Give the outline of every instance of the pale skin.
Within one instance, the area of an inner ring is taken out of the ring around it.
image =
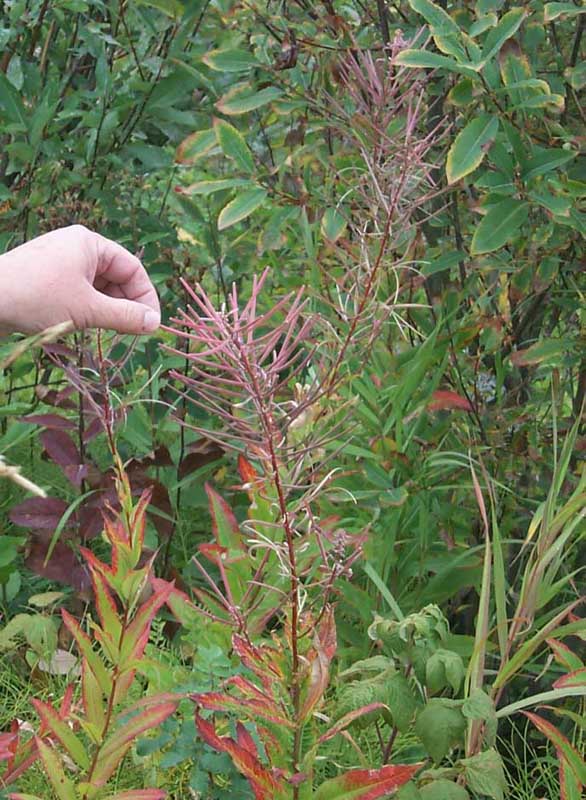
[[[156,291],[139,259],[120,245],[80,225],[74,225],[47,233],[0,256],[0,332],[18,332],[33,334],[62,323],[70,323],[74,329],[103,328],[134,335],[153,333],[160,326],[160,305]]]

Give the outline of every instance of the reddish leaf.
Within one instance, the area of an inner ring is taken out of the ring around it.
[[[321,699],[329,683],[329,667],[337,649],[336,630],[333,609],[328,606],[314,635],[313,649],[308,656],[309,664],[309,673],[305,695],[300,710],[300,719],[307,719]]]
[[[582,667],[563,676],[553,683],[553,688],[558,689],[576,687],[582,687],[586,686],[586,667]]]
[[[212,530],[217,544],[229,550],[240,549],[244,548],[238,523],[234,514],[226,502],[210,485],[206,483],[205,488],[208,497],[210,512],[212,519]]]
[[[110,795],[104,798],[104,800],[165,800],[168,794],[164,791],[159,789],[143,789],[141,790],[132,790],[120,792],[113,795]]]
[[[64,501],[56,498],[48,497],[45,498],[35,497],[26,500],[12,508],[9,515],[12,522],[16,525],[37,530],[54,530],[68,507]]]
[[[207,439],[200,439],[189,447],[189,453],[183,458],[178,467],[178,479],[181,480],[188,475],[196,471],[202,467],[219,459],[224,455],[224,450],[217,444]]]
[[[237,741],[239,746],[251,753],[254,757],[258,756],[258,750],[255,742],[251,735],[241,722],[238,722],[236,731],[237,733]]]
[[[81,464],[82,460],[76,445],[70,435],[61,430],[46,430],[39,437],[44,448],[52,461],[62,467]]]
[[[367,770],[359,769],[350,771],[341,776],[327,781],[321,785],[314,795],[314,800],[375,800],[379,798],[384,798],[392,794],[399,788],[409,782],[422,765],[418,764],[415,765],[390,765],[374,770]]]
[[[233,713],[241,717],[245,715],[252,720],[260,718],[281,726],[292,727],[292,723],[288,720],[272,700],[261,693],[256,697],[236,697],[227,693],[215,692],[208,692],[194,695],[191,697],[199,706],[208,710],[221,711],[227,713]]]
[[[241,454],[238,455],[238,470],[244,484],[251,484],[258,480],[258,473],[251,463]]]
[[[581,669],[584,665],[582,661],[570,647],[564,643],[555,639],[547,639],[547,644],[553,652],[554,657],[557,662],[570,671]]]
[[[526,717],[534,724],[536,728],[548,738],[554,746],[561,760],[565,761],[573,773],[580,786],[586,785],[586,764],[580,754],[560,731],[552,723],[536,714],[529,712],[523,712]]]
[[[361,717],[369,714],[374,711],[378,710],[387,709],[386,705],[380,702],[375,702],[349,712],[343,716],[327,731],[319,738],[318,742],[322,743],[327,741],[336,735],[341,732],[353,722]]]
[[[203,741],[217,751],[229,753],[238,771],[247,778],[255,795],[256,800],[275,800],[283,794],[283,787],[268,769],[264,767],[248,748],[242,746],[231,738],[218,736],[213,725],[196,714],[196,726]]]
[[[25,559],[26,566],[35,573],[50,580],[56,581],[62,584],[70,585],[79,591],[87,590],[90,585],[90,576],[86,566],[80,563],[71,548],[61,541],[57,542],[53,549],[50,559],[45,563],[48,551],[48,542],[33,537],[29,540],[27,555]]]
[[[450,390],[437,390],[432,394],[432,398],[427,405],[428,410],[432,411],[443,410],[450,410],[461,409],[467,411],[473,411],[473,408],[468,399]]]
[[[29,415],[21,417],[21,421],[39,425],[49,429],[60,430],[76,430],[77,426],[74,420],[56,414],[52,414],[33,415]]]

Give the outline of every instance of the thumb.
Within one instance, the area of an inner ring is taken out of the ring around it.
[[[121,298],[114,298],[95,291],[91,299],[87,315],[87,327],[95,327],[111,329],[123,334],[132,334],[136,335],[152,333],[160,326],[160,314],[152,308],[141,303]]]

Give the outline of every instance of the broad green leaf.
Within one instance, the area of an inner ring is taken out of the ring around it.
[[[482,115],[481,117],[471,120],[455,139],[448,153],[446,167],[448,183],[453,184],[473,171],[480,165],[497,134],[499,126],[499,121],[497,115]]]
[[[25,129],[27,126],[27,120],[24,106],[18,92],[2,73],[0,73],[0,108],[4,113],[9,122],[20,123]]]
[[[267,190],[260,188],[256,188],[238,195],[223,208],[218,219],[218,229],[223,230],[250,216],[253,212],[263,204],[268,195]]]
[[[573,150],[558,149],[543,149],[527,161],[521,177],[526,181],[529,181],[536,177],[544,175],[557,169],[575,158],[576,154]]]
[[[198,181],[186,187],[181,187],[178,192],[189,196],[196,195],[200,195],[207,196],[211,194],[229,189],[255,186],[255,184],[249,180],[243,179],[220,179],[216,180],[206,180]]]
[[[28,603],[39,608],[45,608],[59,601],[65,596],[64,592],[54,591],[50,591],[34,595],[28,598]]]
[[[544,21],[546,24],[551,22],[562,16],[566,18],[576,16],[586,12],[586,7],[582,5],[577,5],[571,2],[553,2],[545,4],[544,9]]]
[[[325,212],[322,218],[321,227],[321,231],[324,238],[330,242],[336,242],[339,237],[344,233],[347,224],[343,215],[334,208],[328,208]]]
[[[58,800],[77,800],[77,793],[74,785],[65,772],[63,766],[57,753],[53,748],[38,737],[35,738],[36,745],[45,769],[46,774]]]
[[[527,13],[525,9],[516,7],[512,9],[503,15],[496,26],[488,34],[484,43],[482,55],[483,63],[486,63],[498,53],[505,42],[513,36],[517,31],[525,18]]]
[[[449,92],[446,100],[453,105],[458,107],[462,107],[468,105],[473,102],[476,97],[483,92],[480,83],[469,78],[464,78],[457,82]]]
[[[404,784],[408,783],[422,765],[394,765],[385,766],[379,769],[368,770],[355,769],[335,778],[326,781],[313,793],[313,800],[375,800],[389,796]]]
[[[466,721],[460,708],[454,706],[453,702],[438,698],[432,698],[418,714],[415,726],[415,730],[426,750],[435,762],[439,763],[448,753],[452,748],[463,743],[463,739],[466,727]]]
[[[176,153],[176,162],[183,164],[191,164],[214,148],[217,143],[216,133],[214,129],[209,129],[196,132],[187,137],[178,147]]]
[[[501,756],[492,748],[469,758],[463,759],[459,762],[463,766],[467,786],[476,794],[492,798],[496,800],[504,800],[507,785]]]
[[[478,69],[473,63],[461,64],[454,60],[445,56],[423,50],[409,49],[405,49],[400,52],[395,59],[395,63],[404,67],[417,68],[442,69],[472,77],[477,75]]]
[[[440,778],[425,784],[419,791],[421,800],[470,800],[470,796],[464,787],[452,781]]]
[[[170,17],[174,18],[183,14],[184,10],[184,4],[178,0],[137,0],[137,5],[143,5],[158,9]]]
[[[222,97],[216,104],[216,108],[221,112],[227,115],[240,115],[255,110],[276,100],[283,96],[283,91],[277,87],[268,87],[256,92],[251,92],[249,87],[240,87],[237,89],[232,90]]]
[[[223,72],[242,72],[261,65],[253,54],[245,50],[218,49],[208,52],[202,59],[207,66],[216,71]]]
[[[428,24],[436,45],[441,52],[453,56],[459,61],[465,62],[469,59],[464,42],[463,32],[456,23],[442,7],[428,0],[408,0],[414,11],[421,15]]]
[[[250,151],[243,136],[236,128],[226,121],[217,118],[214,122],[214,127],[218,142],[226,156],[234,160],[239,167],[246,172],[250,173],[254,171],[254,162]]]
[[[527,202],[511,198],[507,198],[494,205],[490,210],[481,220],[474,234],[471,245],[471,255],[478,255],[495,251],[506,244],[516,234],[523,223],[527,220],[529,212],[529,206]]]

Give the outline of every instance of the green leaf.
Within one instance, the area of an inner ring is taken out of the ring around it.
[[[137,0],[137,5],[143,5],[158,9],[171,18],[175,18],[183,14],[184,10],[184,4],[178,0]]]
[[[438,698],[432,698],[418,714],[415,726],[415,732],[421,740],[424,747],[435,762],[439,763],[449,752],[453,747],[462,744],[466,725],[465,719],[460,709],[444,699]]]
[[[504,800],[507,785],[501,756],[493,748],[469,758],[463,759],[459,762],[463,767],[468,787],[477,794],[489,797],[495,800]]]
[[[472,255],[478,255],[493,252],[506,244],[517,232],[523,223],[527,220],[529,212],[529,204],[524,201],[511,198],[507,198],[494,205],[482,219],[475,231],[472,241],[470,251]]]
[[[443,779],[439,779],[426,784],[420,789],[420,794],[421,800],[470,800],[470,796],[465,788],[451,781]]]
[[[260,64],[254,55],[248,51],[244,50],[217,49],[209,52],[202,59],[205,64],[213,70],[221,72],[243,72],[256,67],[260,66]]]
[[[497,24],[498,18],[494,11],[479,17],[470,27],[468,31],[468,35],[473,38],[478,36],[490,28],[492,28]]]
[[[233,126],[224,120],[214,119],[214,128],[217,138],[218,143],[226,156],[234,160],[239,167],[246,172],[251,173],[254,171],[254,162],[250,151],[242,134]]]
[[[73,783],[66,774],[57,754],[55,750],[38,737],[35,738],[37,748],[45,769],[46,774],[58,800],[77,800],[77,794]]]
[[[499,52],[504,43],[516,33],[525,18],[527,14],[525,9],[516,7],[510,10],[501,18],[495,28],[490,31],[485,40],[483,49],[482,58],[484,65]]]
[[[19,94],[13,86],[1,72],[0,74],[0,107],[6,116],[8,121],[18,123],[25,128],[27,127],[27,120],[24,106]]]
[[[564,77],[568,83],[574,90],[579,91],[586,86],[586,61],[582,61],[573,68],[567,68],[564,72]]]
[[[455,139],[448,153],[446,167],[448,183],[453,184],[476,169],[480,165],[497,134],[499,126],[499,121],[497,115],[483,115],[475,119],[471,120]]]
[[[549,23],[561,16],[566,18],[576,16],[586,12],[586,7],[576,5],[571,2],[553,2],[545,4],[544,9],[544,23]]]
[[[528,160],[522,174],[523,181],[529,181],[535,178],[553,171],[564,165],[575,158],[576,154],[573,150],[558,149],[544,149]]]
[[[253,212],[263,204],[268,195],[267,191],[261,188],[256,188],[238,195],[223,208],[218,219],[218,229],[223,230],[250,216]]]
[[[323,215],[321,223],[321,232],[325,239],[332,243],[336,242],[340,236],[344,233],[347,225],[346,221],[342,214],[334,208],[328,208]]]
[[[33,698],[31,702],[41,720],[49,731],[61,744],[78,767],[85,771],[89,769],[90,765],[90,761],[83,744],[66,722],[61,719],[57,711],[49,704],[37,699]]]
[[[476,76],[478,71],[478,67],[471,63],[463,64],[445,56],[423,50],[411,49],[405,49],[400,52],[395,59],[395,63],[404,67],[417,68],[442,69],[472,77]]]
[[[453,56],[459,61],[469,61],[463,37],[463,32],[455,22],[444,9],[429,0],[408,0],[414,11],[422,16],[428,24],[436,45],[441,52]]]
[[[283,96],[283,91],[276,87],[268,87],[257,92],[251,92],[249,86],[232,89],[216,103],[216,108],[221,112],[227,115],[238,115],[250,112],[278,99]]]
[[[457,82],[449,92],[446,100],[453,105],[458,107],[462,107],[468,105],[473,102],[476,96],[482,92],[480,84],[470,78],[464,78]]]

